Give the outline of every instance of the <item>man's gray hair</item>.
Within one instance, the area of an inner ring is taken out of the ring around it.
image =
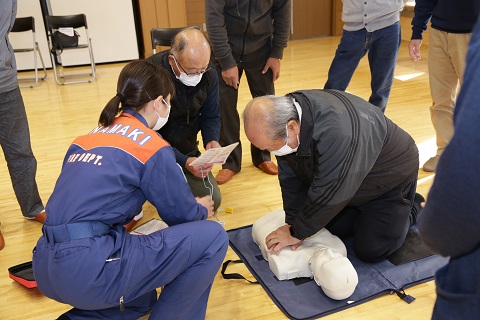
[[[286,127],[287,123],[291,120],[296,120],[299,124],[299,115],[297,110],[293,102],[293,98],[289,96],[279,96],[270,95],[262,97],[269,100],[271,109],[269,113],[266,113],[264,120],[265,120],[265,125],[270,128],[269,133],[269,138],[273,140],[283,139],[287,139],[286,131]]]
[[[175,36],[172,42],[171,51],[172,52],[176,54],[181,55],[185,49],[187,43],[186,42],[185,37],[182,36],[177,34],[177,36]]]

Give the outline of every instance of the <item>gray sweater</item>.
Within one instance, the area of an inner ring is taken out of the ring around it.
[[[17,0],[1,0],[0,3],[0,76],[0,93],[8,92],[17,88],[18,86],[15,56],[11,45],[8,38],[8,35],[14,23],[17,10]]]
[[[404,5],[407,0],[343,0],[343,8],[342,19],[344,23],[344,29],[348,31],[356,31],[365,28],[369,33],[389,26],[399,21],[400,19],[400,13],[403,9]]]

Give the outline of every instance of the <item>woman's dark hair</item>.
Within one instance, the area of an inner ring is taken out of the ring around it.
[[[102,111],[99,120],[99,124],[103,126],[107,126],[111,125],[117,115],[126,109],[131,109],[138,111],[143,108],[145,104],[161,95],[166,98],[170,93],[172,99],[176,90],[167,70],[160,66],[151,63],[145,60],[135,60],[126,65],[121,72],[117,84],[117,93],[106,105]]]

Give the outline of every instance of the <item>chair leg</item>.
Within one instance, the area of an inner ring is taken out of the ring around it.
[[[89,48],[88,46],[90,58],[92,71],[92,77],[91,81],[95,80],[96,76],[96,68],[93,53],[93,49],[91,39],[89,39]]]
[[[29,51],[23,51],[26,52],[31,52],[33,53],[34,63],[34,71],[35,75],[34,77],[18,78],[18,75],[17,78],[19,83],[19,87],[22,88],[33,88],[38,85],[39,80],[38,73],[38,64],[35,47],[31,49],[25,49]],[[22,81],[27,81],[31,84],[24,85],[20,85],[21,80]],[[35,82],[31,83],[32,79]]]
[[[42,66],[44,74],[44,76],[39,79],[41,80],[45,80],[43,79],[47,78],[47,73],[43,58],[40,50],[39,49],[38,43],[36,43],[36,46],[37,52],[39,56]]]
[[[36,48],[35,45],[33,48],[34,62],[35,80],[34,84],[30,86],[32,88],[38,85],[39,80],[38,71],[38,61],[36,52]]]
[[[65,83],[62,83],[59,79],[57,71],[57,61],[58,61],[54,54],[51,51],[50,54],[53,69],[54,73],[54,76],[55,80],[58,84],[62,85]]]

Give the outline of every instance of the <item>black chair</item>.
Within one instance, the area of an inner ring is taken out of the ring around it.
[[[200,29],[196,26],[192,26],[190,27],[168,28],[152,28],[150,32],[151,34],[152,47],[153,55],[154,53],[155,55],[157,46],[171,46],[171,43],[176,34],[185,29],[189,28],[193,28]]]
[[[34,83],[29,85],[20,85],[20,87],[25,88],[29,87],[32,88],[38,85],[39,79],[44,80],[47,76],[45,65],[39,48],[38,43],[36,40],[35,23],[34,17],[19,17],[15,19],[11,32],[15,32],[15,33],[31,31],[32,35],[32,47],[26,48],[14,48],[14,53],[20,53],[33,52],[34,65],[35,77],[18,77],[19,83],[25,81],[29,82],[34,81]],[[44,77],[39,77],[37,55],[40,59],[44,74]]]
[[[95,78],[95,71],[96,71],[91,39],[89,36],[87,22],[85,14],[75,14],[77,15],[55,16],[46,16],[46,20],[48,31],[48,43],[56,82],[61,85],[86,82],[92,82]],[[76,73],[64,74],[64,68],[61,62],[61,56],[64,51],[76,50],[79,49],[88,49],[91,72],[87,73]],[[55,32],[61,28],[71,28],[75,29],[80,28],[84,28],[86,39],[86,43],[77,45],[72,47],[63,47],[57,43]],[[73,77],[86,77],[88,78],[74,81],[65,81],[66,79]]]

